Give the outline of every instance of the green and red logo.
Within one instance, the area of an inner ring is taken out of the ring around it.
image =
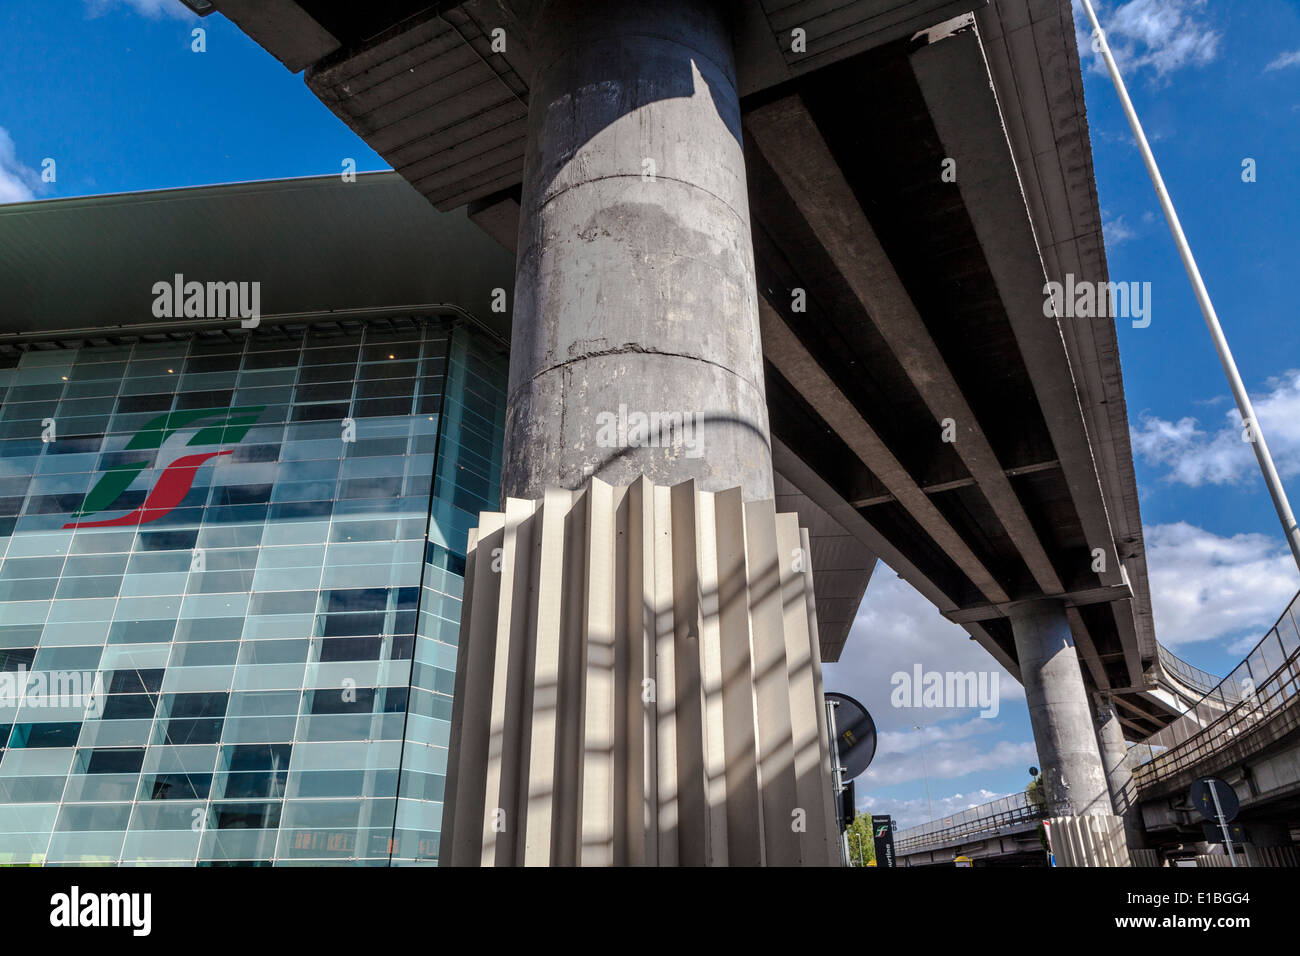
[[[187,428],[198,427],[184,447],[217,446],[238,443],[257,421],[266,406],[250,406],[227,409],[199,409],[169,412],[152,419],[134,434],[126,446],[125,451],[160,450],[170,437]],[[172,460],[164,469],[141,505],[126,515],[106,520],[68,522],[63,529],[133,526],[155,521],[172,511],[190,491],[199,468],[213,458],[233,454],[229,449],[183,455]],[[144,459],[120,463],[109,468],[89,492],[73,517],[79,518],[107,511],[151,462]]]

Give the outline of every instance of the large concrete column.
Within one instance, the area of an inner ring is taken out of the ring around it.
[[[593,475],[615,485],[628,484],[643,474],[662,486],[696,478],[703,492],[741,487],[746,501],[773,496],[749,212],[730,28],[722,4],[703,0],[603,0],[551,0],[529,26],[535,57],[530,86],[528,148],[523,187],[506,427],[503,496],[538,500],[548,485],[576,490]]]
[[[1013,605],[1009,614],[1051,815],[1066,817],[1112,813],[1110,795],[1094,729],[1087,694],[1064,606],[1056,600],[1039,600]]]
[[[1113,703],[1108,696],[1100,695],[1094,698],[1094,716],[1099,750],[1115,814],[1123,818],[1126,837],[1130,849],[1140,848],[1146,845],[1128,751],[1122,728]]]

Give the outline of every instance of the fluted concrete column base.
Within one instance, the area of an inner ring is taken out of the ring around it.
[[[504,513],[483,513],[469,540],[440,856],[443,865],[837,865],[839,861],[807,533],[792,514],[776,514],[773,500],[743,502],[740,489],[703,493],[694,481],[663,488],[645,479],[617,488],[595,479],[576,492],[549,488],[541,501],[507,499]]]
[[[1144,868],[1158,868],[1164,866],[1158,850],[1147,848],[1134,848],[1130,842],[1129,853],[1132,866]]]
[[[1089,814],[1081,816],[1056,817],[1046,820],[1050,845],[1054,854],[1056,865],[1062,867],[1127,867],[1132,865],[1127,846],[1123,818],[1112,814]]]

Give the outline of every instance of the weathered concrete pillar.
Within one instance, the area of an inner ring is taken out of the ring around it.
[[[1130,849],[1146,847],[1145,832],[1142,824],[1127,746],[1115,707],[1107,694],[1094,697],[1094,718],[1099,749],[1114,812],[1123,819],[1126,837]]]
[[[593,475],[615,485],[628,484],[643,474],[661,486],[695,478],[704,492],[741,487],[746,501],[773,495],[750,223],[731,37],[724,4],[700,0],[604,0],[552,0],[529,27],[536,56],[530,86],[528,151],[524,173],[506,427],[503,498],[539,499],[548,485],[576,490]]]
[[[1044,779],[1050,813],[1066,817],[1112,813],[1110,795],[1100,755],[1078,657],[1063,604],[1055,599],[1024,602],[1011,607],[1010,617],[1037,750]]]

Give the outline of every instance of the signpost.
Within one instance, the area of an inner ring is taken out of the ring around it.
[[[1189,799],[1207,821],[1218,824],[1233,868],[1238,865],[1228,824],[1235,819],[1239,809],[1239,802],[1233,788],[1220,778],[1208,777],[1197,780],[1190,789]]]
[[[834,790],[836,813],[840,829],[842,865],[850,866],[850,849],[847,842],[847,830],[855,815],[852,779],[866,770],[874,756],[877,737],[874,723],[870,715],[860,703],[846,695],[832,692],[824,694],[830,740],[832,780]],[[893,866],[892,827],[889,839],[889,861],[881,865]],[[876,836],[877,860],[885,859],[880,855],[880,841]]]

